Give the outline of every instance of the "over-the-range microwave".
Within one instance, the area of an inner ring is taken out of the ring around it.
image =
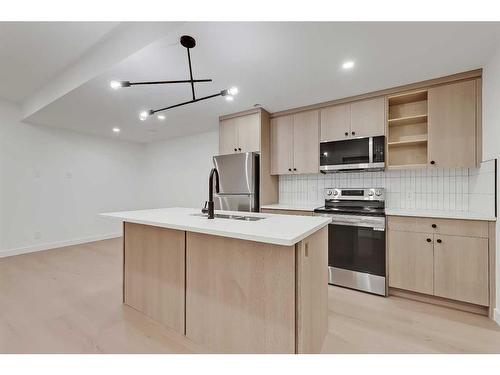
[[[385,166],[385,136],[376,136],[374,137],[366,137],[335,141],[325,142],[320,142],[320,172],[325,173],[346,172],[365,171],[363,170],[376,171],[384,170]]]

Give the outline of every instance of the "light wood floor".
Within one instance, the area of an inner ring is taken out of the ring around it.
[[[200,347],[166,329],[132,309],[122,305],[122,255],[121,238],[76,246],[0,259],[0,352],[5,353],[190,353],[203,351]],[[486,317],[393,297],[383,298],[341,288],[329,287],[329,332],[323,348],[323,353],[432,353],[436,352],[455,353],[500,353],[500,327]]]

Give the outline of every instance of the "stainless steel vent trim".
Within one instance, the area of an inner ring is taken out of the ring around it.
[[[380,171],[385,169],[385,162],[378,162],[376,163],[366,163],[352,164],[330,165],[324,165],[320,166],[320,171],[324,173],[336,173],[345,171],[356,170],[370,170],[374,171],[376,170]]]
[[[344,269],[333,267],[329,267],[329,284],[341,286],[363,291],[379,295],[386,296],[386,277],[364,273]]]

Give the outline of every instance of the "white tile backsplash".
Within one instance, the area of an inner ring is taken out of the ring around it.
[[[414,170],[396,170],[381,172],[344,173],[336,174],[288,175],[279,177],[279,203],[292,205],[313,204],[323,205],[324,201],[323,189],[331,187],[344,188],[375,187],[386,188],[386,207],[393,209],[412,209],[435,210],[468,211],[494,215],[495,190],[495,161],[491,160],[483,163],[477,168],[422,169]]]

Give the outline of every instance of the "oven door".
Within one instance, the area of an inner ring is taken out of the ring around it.
[[[328,229],[328,252],[329,274],[329,283],[382,295],[386,295],[386,249],[385,226],[385,218],[381,217],[372,219],[364,217],[362,219],[344,220],[333,219]]]

